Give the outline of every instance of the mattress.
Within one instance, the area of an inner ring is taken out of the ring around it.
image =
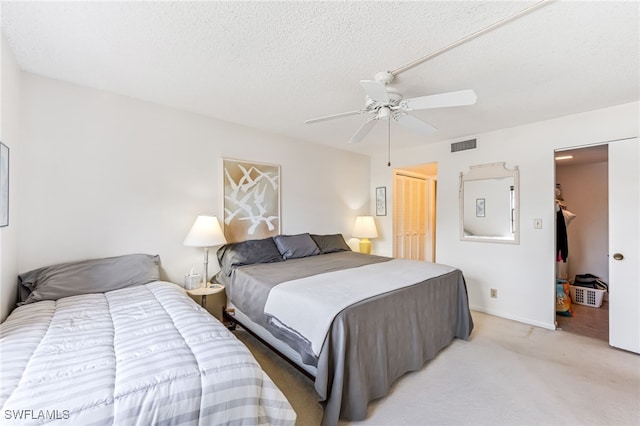
[[[23,425],[49,423],[94,425],[227,424],[293,425],[297,416],[286,398],[261,368],[246,347],[217,320],[196,304],[176,285],[159,281],[108,292],[67,297],[54,301],[43,301],[18,307],[0,327],[0,367],[2,423]]]

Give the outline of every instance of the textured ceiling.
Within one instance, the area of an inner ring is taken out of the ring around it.
[[[387,126],[380,122],[363,142],[349,146],[346,142],[364,120],[361,115],[309,125],[303,123],[307,119],[364,108],[364,93],[358,82],[380,71],[394,70],[531,5],[536,1],[486,1],[227,2],[2,2],[2,30],[22,69],[29,72],[179,108],[300,139],[367,153],[386,149]],[[476,105],[414,112],[416,116],[435,126],[439,132],[424,138],[393,123],[391,129],[392,146],[397,147],[430,143],[639,100],[640,3],[636,1],[554,1],[498,28],[399,75],[393,83],[406,98],[472,88],[479,97]]]

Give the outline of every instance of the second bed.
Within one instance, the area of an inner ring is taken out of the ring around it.
[[[385,395],[394,381],[407,372],[417,370],[434,357],[455,338],[468,339],[474,325],[470,314],[464,277],[459,269],[445,265],[368,255],[350,251],[340,235],[282,236],[225,245],[217,253],[222,268],[216,279],[225,285],[230,306],[235,312],[233,319],[275,348],[314,379],[315,390],[325,407],[323,425],[336,425],[339,419],[360,420],[366,418],[368,402]],[[315,246],[299,244],[308,237]]]

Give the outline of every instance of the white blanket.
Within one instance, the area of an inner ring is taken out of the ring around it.
[[[319,355],[330,327],[336,315],[348,306],[369,298],[422,282],[428,279],[446,274],[457,269],[446,265],[402,259],[394,259],[390,261],[311,276],[282,283],[271,289],[266,302],[264,312],[271,317],[273,325],[295,332],[310,342],[315,356]]]

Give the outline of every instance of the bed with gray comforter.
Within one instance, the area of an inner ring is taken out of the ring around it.
[[[217,279],[226,285],[227,294],[233,305],[254,322],[270,331],[274,338],[284,341],[299,354],[303,363],[316,366],[315,389],[325,407],[322,425],[337,425],[338,419],[359,420],[366,418],[368,402],[386,394],[394,381],[407,372],[420,369],[456,338],[468,339],[474,325],[470,314],[464,277],[460,270],[442,265],[354,253],[347,249],[320,251],[298,257],[290,256],[284,261],[268,254],[271,248],[267,238],[258,244],[260,261],[252,264],[251,255],[245,252],[238,256],[234,249],[244,249],[233,244],[219,250],[218,257],[222,267]],[[270,296],[280,287],[288,289],[280,292],[280,303],[271,303]],[[332,305],[341,299],[351,300],[346,307],[340,306],[332,312]],[[327,332],[309,326],[328,322]],[[368,280],[376,290],[366,289]],[[325,310],[332,315],[327,322]],[[318,302],[328,293],[328,300]],[[365,294],[359,299],[353,293]],[[281,254],[286,250],[276,245]],[[327,306],[318,308],[317,302]]]

